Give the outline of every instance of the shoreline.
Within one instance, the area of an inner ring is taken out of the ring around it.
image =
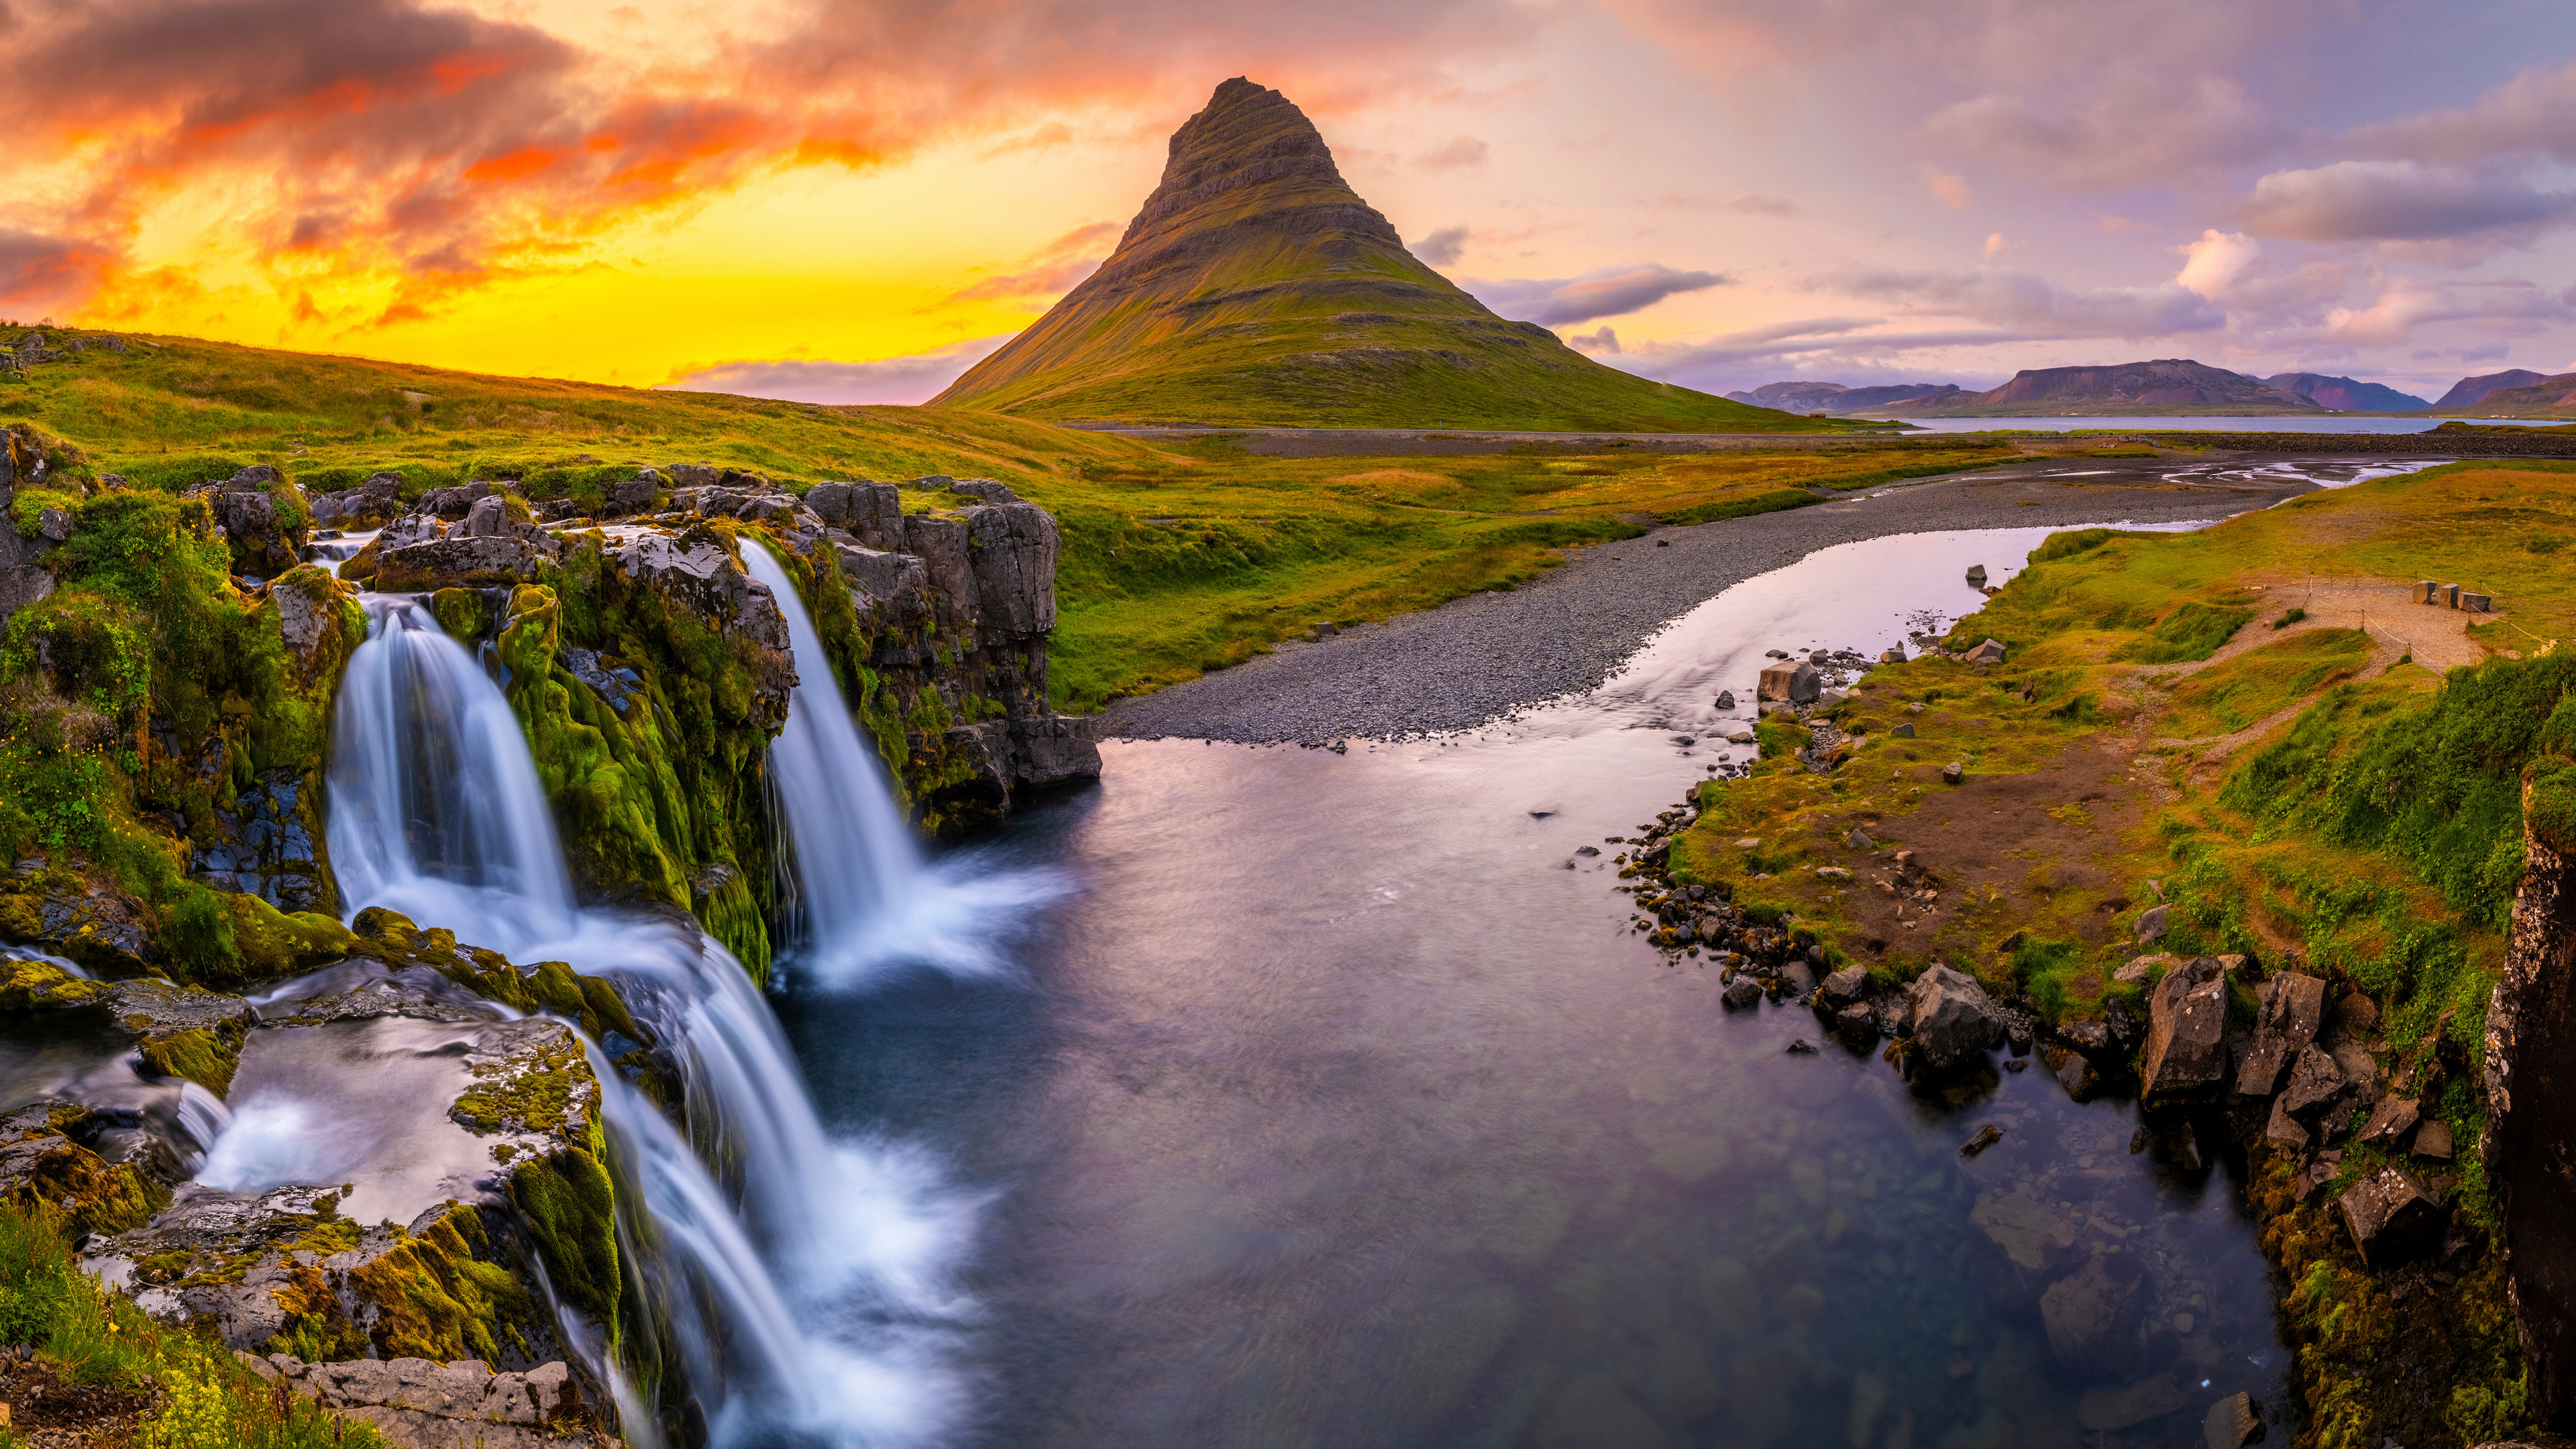
[[[2164,459],[2043,459],[1901,483],[1792,510],[1651,530],[1644,536],[1568,552],[1566,564],[1515,590],[1481,592],[1433,609],[1347,629],[1318,642],[1292,642],[1235,667],[1114,704],[1099,717],[1103,737],[1145,739],[1174,737],[1322,746],[1346,738],[1380,739],[1467,730],[1599,685],[1662,627],[1738,582],[1788,565],[1821,548],[1892,535],[1964,529],[2172,522],[2226,517],[2319,490],[2314,481],[2262,471],[2296,459],[2287,455],[2230,465]],[[2212,481],[2168,482],[2168,475],[2196,471]]]

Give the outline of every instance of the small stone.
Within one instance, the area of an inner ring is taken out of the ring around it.
[[[2135,924],[2135,939],[2143,944],[2160,938],[2165,934],[2170,906],[2158,905],[2142,913]]]
[[[1855,828],[1847,838],[1846,843],[1848,848],[1864,852],[1874,849],[1875,842],[1861,829]]]
[[[2384,1167],[2362,1179],[2340,1196],[2337,1203],[2355,1244],[2368,1266],[2380,1270],[2437,1244],[2448,1216],[2412,1176],[2394,1166]]]
[[[1898,723],[1890,732],[1891,738],[1908,739],[1917,739],[1917,732],[1911,721]]]
[[[1817,1050],[1816,1046],[1801,1037],[1791,1041],[1785,1049],[1785,1054],[1806,1055],[1816,1054]]]
[[[2174,1316],[2173,1323],[2176,1332],[2182,1334],[2190,1334],[2197,1323],[2195,1317],[2191,1312],[2179,1312]]]
[[[1973,1158],[2001,1141],[2003,1134],[2002,1129],[1992,1124],[1986,1124],[1959,1149],[1960,1155]]]
[[[1855,1002],[1842,1007],[1835,1013],[1834,1028],[1838,1036],[1860,1045],[1865,1045],[1877,1038],[1878,1032],[1876,1013],[1865,1003]]]
[[[1762,997],[1762,988],[1759,982],[1750,975],[1739,974],[1728,983],[1722,992],[1722,1001],[1727,1008],[1737,1010],[1748,1009],[1758,1004]]]
[[[2383,1150],[2395,1150],[2408,1132],[2415,1130],[2420,1115],[2418,1099],[2391,1097],[2383,1098],[2372,1107],[2368,1119],[2355,1139],[2363,1145]]]
[[[2436,1160],[2450,1161],[2454,1154],[2453,1134],[2448,1124],[2438,1119],[2427,1119],[2417,1128],[2412,1150],[2416,1155]]]
[[[1731,691],[1721,691],[1715,698],[1715,707],[1721,710],[1733,710],[1736,706],[1736,699]]]
[[[1964,657],[1967,662],[1974,664],[2001,664],[2006,658],[2006,647],[1993,638],[1987,638],[1968,652]]]
[[[2209,1449],[2239,1449],[2262,1440],[2266,1431],[2257,1406],[2248,1393],[2239,1392],[2212,1405],[2204,1421],[2205,1442]]]
[[[1737,838],[1733,843],[1736,848],[1750,850],[1758,847],[1761,843],[1758,837]]]
[[[1840,867],[1827,866],[1816,868],[1815,873],[1818,878],[1833,881],[1848,881],[1853,878],[1850,870]]]
[[[2169,969],[2180,963],[2177,958],[2167,952],[2136,957],[2114,971],[2113,980],[2120,983],[2144,983],[2157,968]]]
[[[1867,973],[1861,966],[1849,966],[1833,972],[1824,978],[1819,989],[1820,998],[1830,1004],[1838,1005],[1858,1000],[1867,988]]]
[[[1958,761],[1953,761],[1942,767],[1941,778],[1945,783],[1953,785],[1959,784],[1963,777],[1963,764]]]
[[[2305,1151],[2311,1141],[2307,1128],[2290,1115],[2281,1099],[2275,1097],[2264,1133],[2265,1143],[2275,1149],[2295,1154]]]

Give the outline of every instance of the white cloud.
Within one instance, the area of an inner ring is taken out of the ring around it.
[[[1630,267],[1603,269],[1569,279],[1469,279],[1460,285],[1503,316],[1552,328],[1636,312],[1668,297],[1728,284],[1731,278],[1704,271],[1678,271],[1653,262]]]
[[[2246,209],[2247,229],[2258,234],[2312,241],[2427,241],[2505,232],[2532,234],[2565,220],[2576,207],[2576,195],[2540,191],[2515,178],[2407,161],[2343,161],[2319,168],[2273,172],[2259,179]]]
[[[2201,238],[2179,249],[2188,257],[2176,280],[2179,285],[2213,301],[2221,301],[2234,291],[2261,256],[2261,248],[2254,239],[2241,233],[2222,233],[2213,229],[2204,231]]]
[[[1008,333],[969,340],[921,353],[854,363],[807,360],[743,361],[718,364],[686,373],[660,386],[674,390],[702,391],[821,404],[920,404],[940,392],[965,371],[1015,336]]]

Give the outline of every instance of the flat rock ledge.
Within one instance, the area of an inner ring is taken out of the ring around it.
[[[264,1379],[374,1426],[395,1449],[613,1449],[619,1441],[600,1429],[567,1364],[557,1361],[523,1372],[497,1373],[479,1359],[443,1363],[417,1358],[310,1363],[282,1353],[263,1358],[244,1353],[238,1356]]]

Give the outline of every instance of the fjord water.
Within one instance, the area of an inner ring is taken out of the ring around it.
[[[352,660],[336,723],[328,838],[350,912],[383,905],[524,962],[554,959],[635,982],[640,1014],[673,1048],[686,1080],[685,1135],[594,1048],[614,1166],[639,1210],[620,1218],[621,1239],[641,1272],[649,1305],[681,1359],[676,1366],[714,1444],[907,1442],[954,1417],[956,1390],[940,1352],[959,1307],[943,1274],[971,1211],[916,1154],[827,1141],[768,1009],[731,955],[671,921],[577,907],[536,770],[503,695],[475,660],[410,600],[370,597],[371,635]],[[311,1102],[283,1092],[262,1108],[259,1151],[271,1157],[301,1150],[295,1122],[330,1120],[329,1095],[365,1089],[319,1072],[303,1078]],[[246,1111],[215,1144],[207,1161],[228,1166],[243,1155],[229,1146],[252,1123]],[[629,1436],[652,1442],[650,1414],[621,1394]]]
[[[2227,1174],[2130,1153],[2134,1104],[2074,1104],[2038,1069],[1959,1106],[1915,1096],[1882,1061],[1838,1049],[1803,1008],[1723,1011],[1713,966],[1667,960],[1633,933],[1609,858],[1732,747],[1710,740],[1720,688],[1747,702],[1766,648],[1886,647],[1923,616],[1973,609],[1962,571],[1983,562],[2000,583],[2049,529],[1905,536],[1843,546],[1728,590],[1655,639],[1599,693],[1466,738],[1314,749],[1113,742],[1099,788],[1039,807],[976,851],[986,868],[1057,868],[1077,884],[1022,953],[1024,980],[896,974],[859,993],[796,980],[783,1013],[828,1127],[921,1137],[994,1196],[968,1283],[983,1309],[972,1343],[978,1411],[953,1442],[981,1445],[1898,1446],[2197,1443],[2200,1412],[2239,1389],[2286,1413],[2269,1275]],[[2128,1346],[2114,1369],[2071,1375],[2053,1365],[2039,1295],[2098,1252],[2141,1266],[2144,1291],[2110,1332]],[[2172,1412],[2098,1437],[2085,1429],[2152,1400]],[[1988,1122],[2006,1135],[1974,1159],[1957,1149]]]

